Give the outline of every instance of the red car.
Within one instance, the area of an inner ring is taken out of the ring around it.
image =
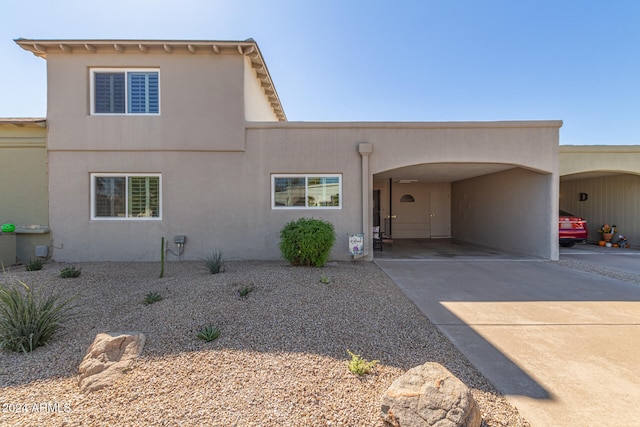
[[[561,210],[559,212],[559,244],[563,247],[571,247],[575,245],[575,243],[581,243],[586,242],[588,235],[586,220],[582,218],[565,211]]]

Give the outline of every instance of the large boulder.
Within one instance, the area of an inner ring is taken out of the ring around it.
[[[482,423],[480,412],[469,388],[440,364],[430,362],[411,369],[393,382],[382,397],[381,410],[381,416],[384,421],[395,427],[416,427],[420,426],[449,427],[479,427]]]
[[[141,354],[145,341],[144,334],[137,332],[111,332],[98,334],[88,350],[79,367],[79,385],[82,392],[89,392],[101,389],[110,385],[127,371],[135,359]]]

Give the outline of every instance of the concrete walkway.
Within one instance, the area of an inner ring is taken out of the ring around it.
[[[474,254],[479,248],[466,252],[446,241],[438,250],[423,249],[423,257],[402,256],[398,243],[387,250],[387,257],[376,256],[375,261],[418,307],[513,404],[533,426],[640,426],[640,285],[579,271],[550,262],[504,254]],[[577,257],[609,266],[620,265],[640,278],[640,251],[622,250],[597,253],[597,246],[561,249],[561,259]]]

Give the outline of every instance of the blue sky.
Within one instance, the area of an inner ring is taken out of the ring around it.
[[[393,1],[328,0],[318,1],[290,0],[111,0],[103,3],[84,0],[32,0],[28,2],[0,0],[0,117],[46,117],[46,62],[19,48],[12,40],[20,37],[39,39],[140,39],[257,40],[290,121],[445,121],[564,120],[560,135],[560,144],[640,144],[640,1],[538,0],[436,0]]]

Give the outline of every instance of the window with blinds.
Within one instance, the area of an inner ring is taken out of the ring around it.
[[[314,175],[295,175],[283,174],[281,175],[272,175],[272,209],[281,209],[294,208],[301,209],[312,208],[341,209],[342,196],[341,175],[330,175],[326,174]]]
[[[133,174],[92,174],[91,186],[92,190],[92,219],[161,219],[161,175]]]
[[[159,71],[140,70],[92,69],[91,89],[92,103],[92,114],[159,114],[160,110],[159,77]]]

